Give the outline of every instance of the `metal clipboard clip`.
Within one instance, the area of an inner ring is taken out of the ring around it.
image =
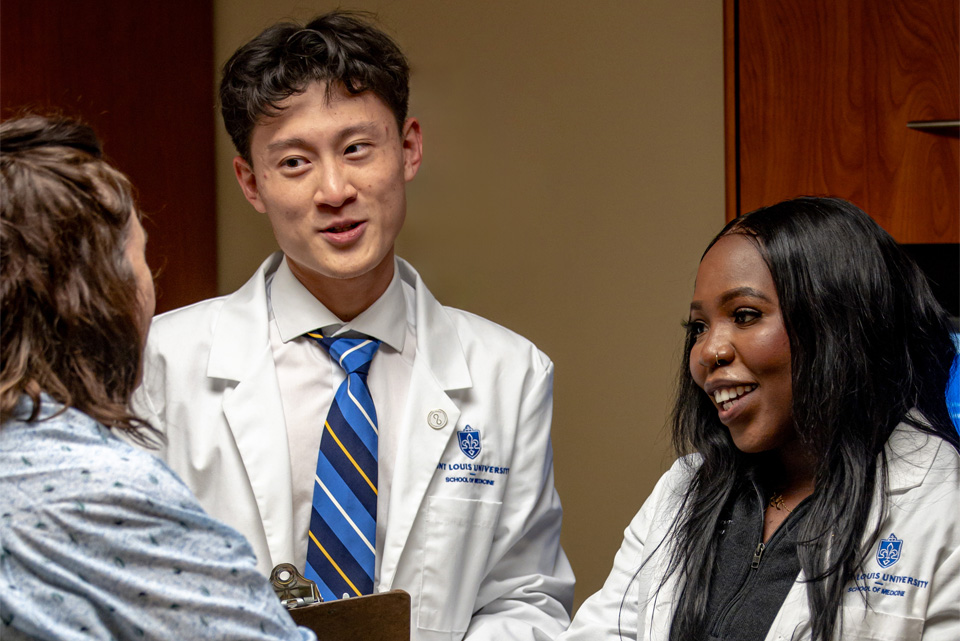
[[[270,580],[277,595],[283,605],[288,609],[293,609],[318,603],[323,601],[314,582],[302,576],[294,565],[289,563],[281,563],[272,570]]]

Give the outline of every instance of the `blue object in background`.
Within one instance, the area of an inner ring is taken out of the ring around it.
[[[953,333],[954,344],[957,346],[958,354],[954,361],[951,372],[951,376],[948,383],[946,396],[948,412],[956,428],[960,433],[960,329]]]

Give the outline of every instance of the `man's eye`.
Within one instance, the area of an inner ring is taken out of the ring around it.
[[[305,160],[303,158],[295,157],[289,157],[291,158],[286,158],[281,161],[281,167],[293,169],[302,167],[305,163]]]
[[[354,143],[345,148],[345,152],[344,150],[345,155],[350,155],[359,153],[369,146],[365,143]]]

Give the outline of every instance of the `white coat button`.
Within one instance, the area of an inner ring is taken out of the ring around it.
[[[448,420],[445,411],[441,409],[436,409],[428,413],[427,420],[428,424],[434,429],[440,430],[447,425]]]

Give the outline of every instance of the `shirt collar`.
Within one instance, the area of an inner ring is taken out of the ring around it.
[[[334,336],[354,331],[382,341],[397,351],[402,351],[406,334],[406,307],[399,272],[395,263],[393,278],[384,293],[368,308],[351,321],[346,324],[310,293],[306,288],[293,274],[284,258],[273,277],[269,295],[271,305],[281,339],[285,343],[316,329],[321,329],[326,336]]]

